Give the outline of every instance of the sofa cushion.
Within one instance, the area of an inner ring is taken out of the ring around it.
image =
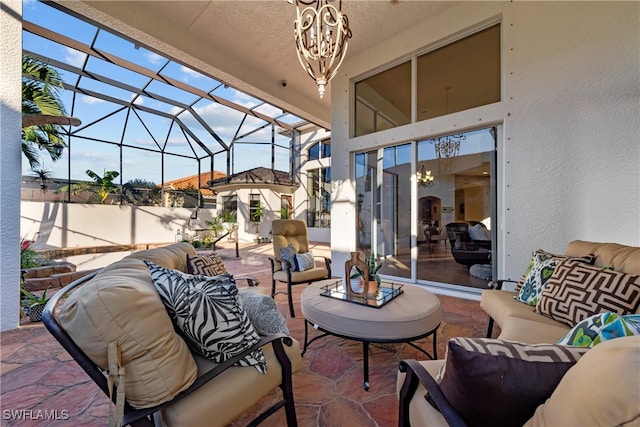
[[[588,351],[564,376],[548,400],[538,407],[534,415],[524,426],[528,427],[560,426],[640,426],[640,388],[638,384],[638,368],[640,364],[640,336],[619,338],[601,343]]]
[[[506,319],[500,326],[500,333],[498,338],[502,340],[509,340],[532,344],[547,343],[556,343],[566,335],[571,328],[565,324],[554,320],[539,314],[534,314],[539,318],[534,320],[511,316]],[[553,324],[540,321],[542,320],[553,322]],[[514,301],[515,304],[521,304]]]
[[[563,338],[558,341],[558,344],[586,347],[592,347],[604,341],[625,336],[640,335],[640,315],[619,316],[617,313],[607,312],[588,317],[570,330]]]
[[[540,326],[547,325],[564,328],[564,332],[550,342],[555,342],[569,330],[569,326],[553,319],[535,312],[535,307],[520,303],[513,298],[517,294],[513,291],[491,290],[484,290],[481,297],[480,306],[501,327],[505,326],[509,318],[520,318],[538,322]],[[524,336],[523,339],[515,339],[518,341],[525,341]]]
[[[102,369],[108,369],[107,347],[112,341],[118,344],[122,366],[125,370],[125,396],[134,407],[150,407],[169,400],[192,384],[196,377],[196,364],[184,340],[177,334],[161,300],[151,282],[149,271],[143,261],[128,257],[106,267],[92,279],[71,293],[61,309],[59,320],[63,328],[83,351]],[[166,251],[158,249],[158,258],[172,258]],[[187,260],[184,251],[181,258]]]
[[[241,303],[258,334],[264,336],[279,333],[290,334],[285,320],[279,311],[275,302],[271,296],[252,292],[241,292],[239,294]]]
[[[445,362],[436,379],[445,397],[470,427],[490,425],[494,427],[507,426],[518,427],[523,425],[534,413],[537,407],[549,397],[563,376],[589,349],[584,348],[547,344],[530,345],[516,342],[482,338],[463,338],[459,337],[449,340],[445,357]]]
[[[151,278],[165,306],[177,329],[186,339],[192,350],[205,357],[219,363],[248,349],[260,339],[246,313],[240,304],[236,284],[231,275],[222,275],[211,277],[199,275],[191,275],[174,270],[164,268],[145,260],[151,272]],[[261,350],[256,350],[238,362],[239,366],[254,366],[261,372],[266,372],[265,360]]]
[[[561,261],[570,257],[561,255],[556,255],[540,249],[533,252],[529,267],[517,284],[515,290],[518,294],[517,300],[526,304],[533,306],[537,304],[541,294],[557,265]],[[595,255],[589,254],[581,257],[571,257],[576,260],[584,263],[592,264],[595,259]]]
[[[207,276],[215,276],[228,273],[223,261],[216,253],[206,255],[192,256],[187,255],[187,268],[186,272],[189,274],[199,274]]]
[[[440,412],[425,401],[425,396],[427,392],[426,388],[419,382],[418,387],[412,397],[409,404],[409,421],[411,426],[448,427],[450,426]],[[439,360],[425,360],[419,362],[434,379],[445,362],[441,359]],[[399,398],[400,392],[406,376],[406,373],[398,371],[396,382],[396,393]]]
[[[603,312],[610,311],[622,315],[635,313],[640,303],[640,276],[623,273],[600,267],[593,266],[567,259],[558,264],[543,293],[536,307],[537,312],[572,326],[593,315]]]
[[[596,255],[594,265],[601,267],[606,267],[614,270],[636,275],[640,275],[640,262],[637,261],[640,259],[640,247],[636,246],[631,246],[614,243],[604,243],[576,240],[569,243],[565,250],[565,255],[570,256],[579,256],[592,253]]]

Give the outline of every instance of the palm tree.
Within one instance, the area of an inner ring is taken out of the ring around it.
[[[58,72],[49,65],[30,55],[23,55],[22,66],[22,111],[23,117],[22,140],[22,150],[32,169],[36,168],[40,165],[38,151],[43,150],[47,151],[54,162],[61,156],[59,146],[65,146],[63,138],[64,134],[62,127],[58,123],[72,123],[69,119],[64,117],[66,112],[58,91],[64,87],[62,79]]]
[[[115,171],[105,171],[103,177],[101,177],[91,170],[87,170],[86,173],[89,177],[93,179],[93,182],[83,181],[62,187],[56,191],[57,193],[68,192],[72,195],[76,195],[82,192],[87,191],[93,193],[97,198],[99,204],[104,204],[107,198],[111,194],[115,194],[119,192],[119,188],[112,181],[119,176],[119,172]]]

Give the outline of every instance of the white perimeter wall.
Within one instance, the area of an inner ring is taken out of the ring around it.
[[[354,216],[353,152],[418,139],[449,132],[503,123],[498,142],[498,267],[501,278],[519,278],[527,266],[531,251],[540,248],[561,253],[569,241],[576,239],[640,245],[640,69],[640,2],[465,2],[382,42],[374,48],[347,59],[332,82],[332,175],[338,189],[333,191],[332,234],[332,257],[334,265],[341,265],[355,245]],[[350,86],[352,79],[473,28],[482,22],[502,21],[502,102],[357,138],[349,138],[349,117],[353,91]]]

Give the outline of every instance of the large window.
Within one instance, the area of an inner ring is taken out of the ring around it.
[[[308,153],[309,160],[317,160],[323,158],[329,158],[331,155],[331,143],[330,138],[322,141],[317,142],[309,148]]]
[[[411,58],[396,66],[355,83],[355,99],[353,136],[360,136],[411,123],[413,115],[416,122],[500,101],[501,91],[500,24],[496,24],[463,38]],[[414,76],[411,68],[415,62],[415,88],[411,83]],[[416,99],[415,113],[412,108],[412,98]]]
[[[307,212],[307,227],[313,227],[328,228],[331,224],[331,167],[309,170],[307,174],[308,207]]]
[[[411,61],[406,62],[356,83],[355,88],[356,95],[355,122],[355,136],[363,135],[410,123],[411,119]]]
[[[249,211],[250,221],[255,223],[259,223],[263,214],[261,205],[261,201],[260,194],[250,194],[249,203]]]
[[[222,212],[223,218],[225,222],[237,222],[237,195],[232,195],[230,196],[222,196],[222,202],[223,208]]]

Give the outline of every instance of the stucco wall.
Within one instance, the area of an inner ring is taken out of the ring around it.
[[[501,278],[518,278],[526,267],[532,250],[540,248],[562,253],[568,241],[579,239],[640,245],[640,175],[640,73],[639,2],[464,2],[354,57],[348,57],[332,83],[332,160],[333,180],[342,183],[333,195],[332,259],[335,265],[341,265],[355,245],[354,220],[354,192],[352,178],[352,152],[383,145],[390,145],[450,132],[498,124],[497,196],[498,200],[497,230],[498,272]],[[502,102],[356,138],[349,138],[351,80],[487,22],[502,22]]]
[[[0,60],[0,143],[1,150],[0,161],[0,240],[2,244],[0,248],[0,330],[9,330],[17,327],[19,319],[19,293],[18,289],[19,277],[19,234],[18,221],[20,201],[20,194],[15,189],[20,187],[21,155],[20,133],[21,109],[21,57],[22,49],[21,26],[22,0],[3,0],[0,4],[0,44],[2,51],[2,60]]]

